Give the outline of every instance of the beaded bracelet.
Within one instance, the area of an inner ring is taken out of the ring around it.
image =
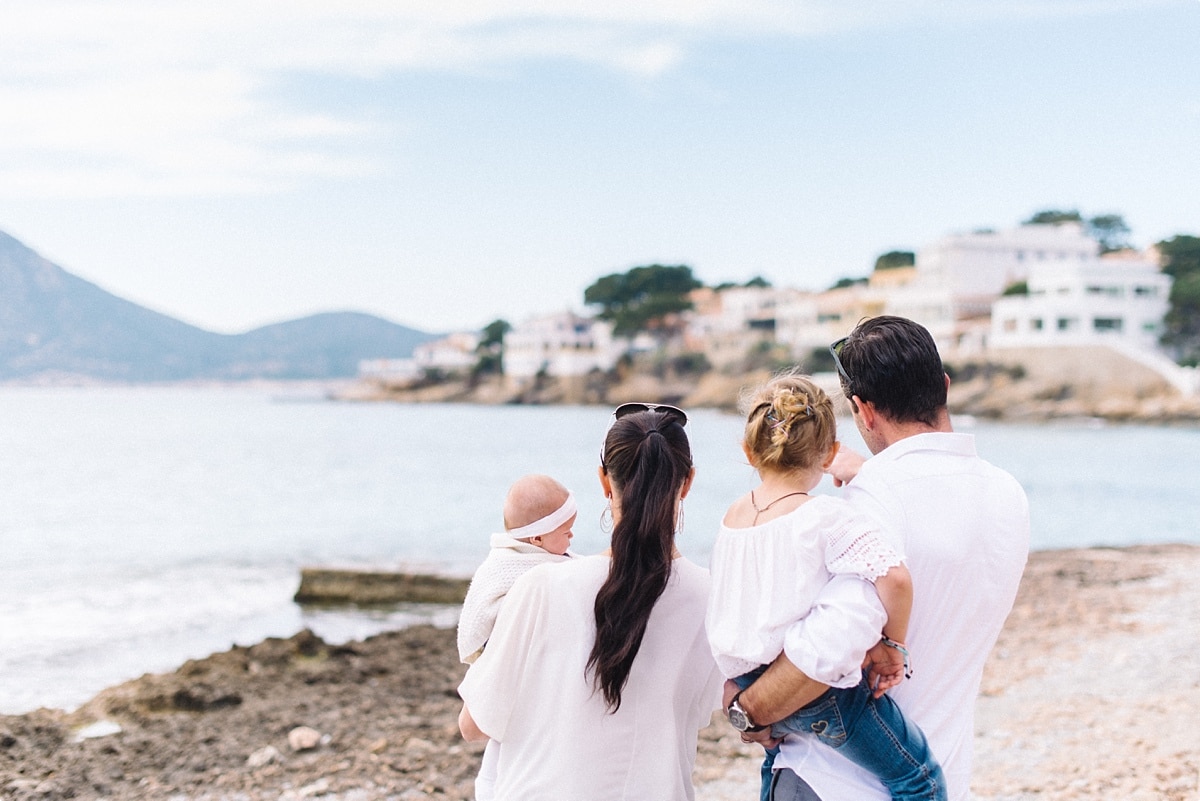
[[[904,675],[906,679],[912,679],[912,671],[910,665],[908,651],[904,644],[893,640],[885,636],[881,637],[881,643],[900,652],[902,654],[904,662],[903,666],[904,670]]]

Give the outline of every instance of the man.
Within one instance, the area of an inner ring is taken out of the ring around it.
[[[953,433],[946,405],[948,379],[930,334],[916,322],[885,315],[864,321],[831,349],[856,424],[873,456],[869,459],[847,452],[829,469],[837,486],[845,486],[845,498],[857,509],[873,516],[905,560],[913,578],[914,597],[907,644],[914,676],[890,692],[908,718],[922,728],[944,772],[950,801],[968,799],[973,753],[974,707],[986,659],[1011,609],[1028,554],[1029,522],[1026,496],[1012,476],[977,457],[972,435]],[[852,659],[879,640],[879,603],[868,583],[838,580],[828,586],[820,604],[789,632],[784,652],[756,683],[737,696],[730,721],[753,728],[778,720],[823,694],[819,665]],[[879,781],[812,737],[789,737],[775,760],[771,796],[774,801],[853,801],[888,798]],[[766,740],[764,733],[743,735],[743,740]],[[726,687],[727,709],[736,688]]]

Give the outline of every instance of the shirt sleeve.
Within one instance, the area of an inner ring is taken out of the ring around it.
[[[843,496],[844,500],[857,514],[865,516],[878,530],[881,536],[903,560],[906,550],[902,531],[906,518],[903,504],[898,503],[890,489],[883,482],[872,480],[874,472],[869,470],[869,462],[854,480],[846,485]]]
[[[476,661],[471,664],[458,691],[479,729],[491,738],[502,742],[514,709],[521,703],[520,693],[529,664],[538,664],[543,637],[539,637],[539,631],[543,626],[544,592],[542,584],[537,581],[539,570],[535,569],[518,579],[506,597],[487,645]]]
[[[879,641],[881,630],[886,621],[886,614],[872,583],[854,575],[837,575],[819,592],[815,605],[806,616],[789,627],[785,633],[784,652],[790,662],[810,678],[834,687],[853,687],[860,681],[862,661],[867,650]]]

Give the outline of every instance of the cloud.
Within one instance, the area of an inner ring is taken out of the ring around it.
[[[304,106],[308,99],[278,91],[285,79],[308,75],[378,80],[405,71],[463,71],[535,60],[561,60],[590,64],[645,81],[679,69],[698,45],[711,40],[817,36],[831,32],[886,26],[938,16],[970,22],[998,16],[1105,13],[1134,5],[1116,0],[1055,0],[1010,4],[981,1],[950,4],[928,0],[787,2],[783,0],[672,0],[598,3],[593,0],[404,0],[345,0],[336,4],[299,0],[222,0],[185,4],[143,0],[43,0],[6,9],[0,39],[0,130],[6,132],[0,156],[0,192],[11,197],[212,194],[276,191],[309,178],[368,174],[379,167],[362,154],[361,137],[385,133],[348,114]]]

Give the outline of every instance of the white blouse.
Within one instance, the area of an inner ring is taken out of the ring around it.
[[[535,567],[517,581],[504,602],[489,644],[469,669],[458,690],[479,728],[501,743],[495,794],[497,801],[683,801],[694,798],[692,780],[699,730],[710,724],[712,713],[720,708],[722,679],[710,654],[703,625],[709,586],[708,572],[684,558],[676,558],[668,585],[654,606],[616,713],[610,713],[585,666],[595,640],[594,604],[597,591],[608,576],[611,560],[602,555]]]
[[[787,514],[753,527],[734,529],[722,524],[711,555],[712,588],[706,618],[706,628],[712,652],[722,673],[730,679],[774,660],[783,650],[786,630],[810,612],[821,589],[835,576],[849,574],[872,582],[903,560],[881,536],[872,520],[853,511],[843,499],[819,494]],[[857,665],[842,664],[833,675],[814,675],[815,667],[797,665],[809,675],[835,687],[851,687],[862,678]]]

